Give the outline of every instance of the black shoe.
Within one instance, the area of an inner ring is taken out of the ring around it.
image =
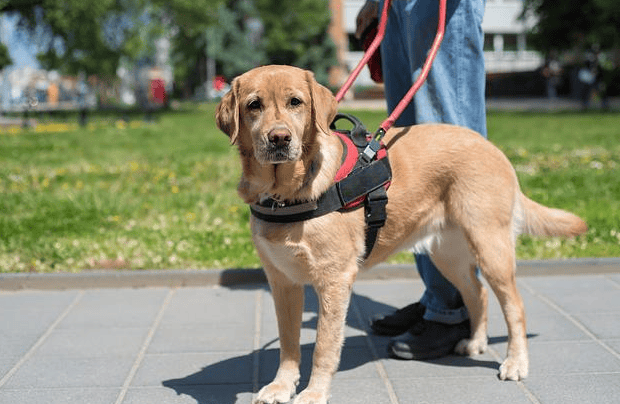
[[[470,336],[470,324],[469,320],[456,324],[445,324],[426,320],[422,320],[408,331],[392,340],[387,348],[390,355],[399,359],[410,360],[424,360],[442,357],[451,354],[459,341]]]
[[[386,316],[384,315],[376,315],[371,318],[370,326],[373,332],[378,335],[395,336],[402,334],[415,325],[415,324],[423,319],[425,308],[422,304],[418,302],[407,306],[398,310],[392,314]]]

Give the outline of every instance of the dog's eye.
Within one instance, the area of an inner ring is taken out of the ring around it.
[[[297,106],[301,104],[302,104],[302,102],[299,98],[293,97],[292,99],[291,97],[290,104],[292,106]]]
[[[247,107],[251,110],[257,110],[261,108],[261,104],[259,100],[255,100],[251,102],[250,102]]]

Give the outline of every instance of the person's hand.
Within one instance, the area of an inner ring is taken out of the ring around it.
[[[378,18],[378,11],[379,9],[378,2],[372,1],[367,1],[364,5],[360,10],[357,16],[356,23],[356,29],[355,36],[357,39],[361,39],[361,36],[369,25],[373,22],[372,21]]]

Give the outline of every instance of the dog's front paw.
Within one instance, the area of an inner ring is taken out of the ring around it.
[[[468,356],[472,356],[484,353],[487,348],[487,339],[485,338],[483,339],[463,339],[456,345],[455,350],[456,353],[461,355]]]
[[[256,398],[253,402],[253,404],[266,404],[287,403],[294,395],[296,391],[296,383],[290,384],[282,382],[276,382],[274,381],[261,389],[258,393]]]
[[[500,370],[499,377],[502,380],[509,380],[518,381],[527,378],[529,365],[527,358],[509,358],[504,361],[500,367],[499,372]]]
[[[327,400],[328,398],[326,394],[322,392],[318,391],[313,391],[306,389],[299,394],[294,400],[293,404],[327,404]]]

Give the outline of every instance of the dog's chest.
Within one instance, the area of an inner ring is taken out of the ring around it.
[[[314,260],[309,247],[300,242],[284,241],[281,242],[273,241],[267,238],[255,234],[254,242],[261,255],[263,256],[281,272],[287,276],[292,282],[303,284],[312,283],[311,271],[312,265],[308,265]]]
[[[265,258],[281,272],[285,274],[288,278],[297,283],[307,283],[311,282],[311,269],[314,261],[313,250],[309,244],[309,239],[312,240],[299,224],[276,225],[263,222],[256,220],[252,224],[253,241],[260,255]]]

